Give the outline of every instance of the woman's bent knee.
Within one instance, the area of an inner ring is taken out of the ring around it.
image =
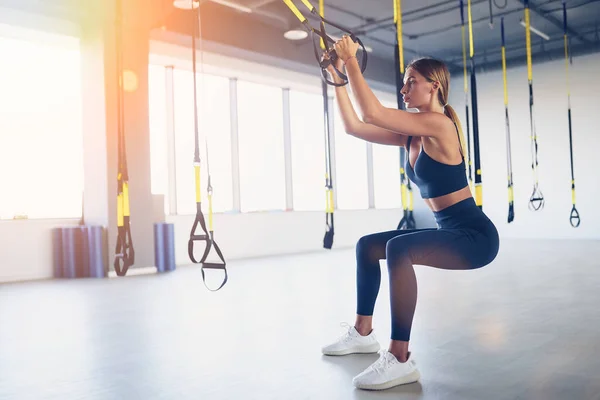
[[[410,254],[410,246],[409,242],[406,237],[397,237],[389,240],[386,244],[386,258],[388,261],[388,268],[392,266],[397,265],[399,260],[406,260],[410,261],[411,257]]]

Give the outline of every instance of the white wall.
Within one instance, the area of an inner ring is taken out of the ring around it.
[[[544,209],[536,212],[528,210],[528,202],[532,192],[533,182],[531,163],[529,112],[529,94],[526,65],[507,72],[515,202],[515,221],[509,225],[506,221],[508,209],[505,126],[502,70],[477,75],[479,122],[483,184],[483,209],[497,225],[502,237],[535,238],[600,238],[600,208],[597,203],[600,193],[599,165],[600,133],[597,110],[597,102],[600,84],[597,78],[600,54],[581,57],[575,57],[570,67],[574,165],[578,208],[582,222],[576,230],[569,225],[571,206],[571,187],[565,67],[564,60],[533,65],[533,84],[535,115],[538,139],[539,182],[546,201]],[[465,131],[463,84],[462,76],[457,74],[453,78],[450,102],[460,114]]]
[[[22,220],[0,221],[0,236],[1,240],[0,251],[0,282],[6,282],[52,278],[53,272],[52,229],[56,227],[77,226],[80,221],[71,219],[67,220],[49,219],[45,220]]]

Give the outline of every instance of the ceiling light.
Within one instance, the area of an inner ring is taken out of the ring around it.
[[[530,25],[530,30],[535,33],[539,36],[546,40],[550,40],[549,36],[542,32]],[[520,23],[523,27],[527,27],[525,23],[521,18]]]
[[[252,13],[252,9],[248,7],[239,4],[225,0],[210,0],[210,1],[247,13]],[[199,4],[199,0],[174,0],[173,4],[177,8],[188,10],[192,9],[192,1],[194,9],[198,8]]]
[[[298,29],[291,29],[284,33],[284,37],[289,40],[302,40],[308,37],[308,33],[304,30]]]
[[[195,9],[199,7],[199,0],[174,0],[173,5],[177,8],[186,10]]]
[[[237,3],[232,2],[225,0],[211,0],[212,2],[220,4],[237,10],[243,12],[248,13],[252,13],[252,9],[250,8]]]

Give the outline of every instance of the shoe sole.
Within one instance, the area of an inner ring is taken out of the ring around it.
[[[355,384],[355,387],[359,389],[370,390],[384,390],[389,389],[396,386],[413,383],[417,382],[420,378],[420,371],[416,370],[409,374],[410,375],[403,376],[394,380],[386,382],[379,384]]]
[[[379,343],[375,343],[365,346],[359,346],[347,349],[334,351],[335,350],[326,351],[322,351],[324,355],[335,356],[340,356],[352,354],[364,354],[377,353],[380,349]]]

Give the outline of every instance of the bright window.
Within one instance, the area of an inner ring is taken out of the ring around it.
[[[210,167],[211,183],[213,190],[213,212],[231,211],[233,207],[231,155],[230,86],[227,78],[204,74],[197,74],[199,145],[201,161],[201,179],[203,211],[207,212],[207,197],[208,171]],[[195,137],[193,81],[193,72],[175,69],[174,74],[174,110],[176,165],[177,209],[178,214],[196,214],[195,194],[194,161]],[[205,152],[208,143],[208,158]]]
[[[243,81],[238,81],[237,96],[240,167],[240,184],[241,212],[247,212],[273,210],[284,210],[286,205],[285,190],[285,172],[283,130],[283,96],[280,88]]]
[[[165,207],[165,213],[168,214],[169,210],[168,202],[169,198],[168,193],[168,177],[167,110],[166,75],[166,67],[158,65],[150,65],[148,73],[149,91],[149,109],[151,164],[151,193],[164,195]]]
[[[337,203],[339,209],[368,209],[368,204],[367,155],[367,142],[352,136],[346,133],[341,118],[336,102],[334,101],[335,140],[336,178],[333,185],[337,187]]]
[[[377,144],[373,144],[373,164],[374,184],[375,208],[381,209],[390,208],[402,208],[400,186],[400,147],[396,146],[389,146]],[[383,106],[390,108],[396,108],[397,104],[389,102],[382,101]]]
[[[83,172],[81,71],[79,43],[78,39],[42,33],[30,34],[28,40],[0,37],[0,52],[4,61],[0,63],[0,183],[3,192],[0,198],[0,218],[12,218],[19,215],[31,218],[79,218],[82,214]]]
[[[290,110],[293,186],[293,199],[294,209],[301,211],[325,209],[325,149],[323,103],[323,96],[291,90],[290,95]]]
[[[401,203],[400,180],[400,151],[398,146],[389,146],[373,144],[373,162],[375,207],[379,209],[390,208],[399,208],[403,205]]]

